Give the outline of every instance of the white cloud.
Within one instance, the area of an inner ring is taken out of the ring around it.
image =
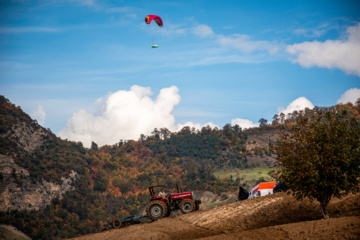
[[[306,108],[307,108],[311,109],[315,107],[314,106],[307,98],[303,97],[300,97],[298,98],[289,104],[286,108],[280,107],[278,107],[279,114],[282,113],[283,113],[286,115],[289,113],[291,113],[296,110],[297,111],[302,110]]]
[[[304,67],[309,67],[316,66],[324,68],[338,68],[344,71],[349,74],[360,76],[360,22],[355,26],[347,28],[347,38],[344,40],[328,40],[324,42],[312,41],[314,42],[304,42],[299,44],[287,45],[287,51],[291,54],[295,55],[297,57],[294,61]]]
[[[253,122],[247,119],[243,119],[237,118],[236,119],[232,119],[231,121],[231,125],[233,126],[235,125],[239,125],[242,129],[246,129],[254,127],[258,127],[260,125],[258,124]]]
[[[43,125],[45,122],[46,114],[42,106],[38,106],[38,109],[37,109],[31,113],[32,117],[36,119],[40,125]]]
[[[303,110],[306,108],[312,109],[314,106],[309,100],[304,97],[299,97],[290,103],[286,108],[280,107],[278,107],[279,114],[283,112],[286,116],[289,113],[291,113],[296,110],[296,111]],[[231,120],[231,125],[233,126],[237,124],[238,125],[243,129],[255,127],[259,127],[259,124],[247,119],[236,118]]]
[[[165,36],[183,36],[187,35],[190,31],[190,28],[185,28],[181,25],[168,23],[167,21],[166,26],[164,22],[164,27],[159,27],[154,21],[149,25],[148,25],[144,22],[142,25],[143,30],[149,32],[147,33]]]
[[[358,98],[360,98],[360,89],[356,88],[353,88],[348,90],[337,100],[337,104],[341,104],[339,103],[345,104],[349,102],[355,104]]]
[[[184,58],[178,59],[178,61],[174,62],[170,61],[163,65],[165,66],[178,67],[182,68],[185,67],[204,66],[220,64],[231,63],[259,63],[269,61],[269,58],[266,58],[266,56],[255,54],[256,55],[246,56],[230,55],[224,56],[224,54],[217,54],[216,56],[206,57],[201,57],[200,53],[205,55],[204,53],[199,51],[199,53],[198,58],[195,57],[191,59],[191,58],[186,59]]]
[[[213,32],[212,28],[206,25],[200,24],[202,25],[199,25],[193,29],[193,33],[198,36],[203,37],[210,37],[214,36],[214,32]]]
[[[121,139],[138,139],[141,134],[150,135],[154,128],[161,128],[165,127],[171,130],[174,128],[175,117],[172,114],[173,109],[180,101],[180,96],[178,93],[178,88],[174,86],[162,89],[155,100],[151,99],[152,92],[150,88],[133,85],[129,91],[122,90],[116,92],[96,101],[97,111],[97,115],[93,115],[84,109],[74,113],[67,123],[67,127],[59,132],[60,137],[83,142],[84,146],[90,146],[92,140],[100,145],[117,143]]]
[[[298,35],[315,38],[323,36],[331,30],[339,30],[339,23],[336,21],[341,19],[336,19],[336,20],[328,22],[325,22],[317,26],[305,27],[306,28],[303,27],[294,29],[293,32],[297,35]]]
[[[88,148],[93,141],[100,145],[111,144],[117,143],[121,139],[131,139],[138,140],[141,134],[150,135],[154,128],[167,128],[171,131],[179,131],[185,126],[195,127],[196,129],[200,129],[204,126],[218,127],[210,122],[203,125],[190,122],[183,124],[175,125],[175,118],[172,112],[175,106],[178,105],[181,99],[176,86],[162,89],[154,101],[151,97],[152,93],[150,88],[133,85],[129,91],[122,90],[111,94],[103,98],[99,98],[95,103],[96,114],[93,114],[83,109],[75,112],[69,120],[65,129],[61,130],[58,134],[61,138],[65,138],[75,141],[81,141]]]
[[[239,50],[244,52],[267,51],[272,54],[273,54],[279,51],[279,47],[267,41],[252,41],[248,35],[238,34],[234,34],[228,37],[224,36],[218,36],[218,40],[222,46],[226,46],[233,47]]]
[[[166,27],[162,28],[154,27],[151,28],[147,27],[146,28],[147,31],[152,32],[156,31],[157,34],[159,34],[167,36],[172,35],[170,36],[179,35],[184,35],[193,34],[204,38],[206,37],[210,37],[215,36],[215,35],[211,27],[208,26],[203,24],[198,25],[195,27],[184,27],[184,25],[174,24],[170,23],[166,23]]]

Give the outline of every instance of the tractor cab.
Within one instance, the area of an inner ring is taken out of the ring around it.
[[[157,198],[162,198],[158,196],[157,192],[154,191],[157,190],[166,189],[168,188],[167,185],[158,185],[156,186],[152,186],[148,188],[149,190],[149,191],[151,198],[150,200]],[[177,193],[181,193],[182,191],[181,187],[180,189],[177,183],[176,184]],[[169,194],[172,195],[176,193],[174,193]]]
[[[154,191],[156,190],[160,190],[168,187],[165,185],[158,185],[156,186],[152,186],[148,188],[150,193],[151,199],[150,197],[150,201],[153,200],[162,198]]]

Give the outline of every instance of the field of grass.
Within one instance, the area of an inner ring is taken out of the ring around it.
[[[241,183],[245,183],[251,188],[255,186],[257,180],[262,177],[267,181],[274,181],[274,179],[267,173],[273,168],[260,167],[258,168],[240,169],[236,169],[225,171],[223,170],[215,172],[214,173],[215,176],[220,179],[226,177],[230,178],[232,176],[234,180],[239,177],[241,179]]]

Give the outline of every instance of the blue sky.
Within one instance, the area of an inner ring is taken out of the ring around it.
[[[198,127],[209,124],[221,128],[227,123],[237,123],[244,127],[255,126],[260,118],[271,120],[275,114],[313,106],[331,106],[341,102],[354,101],[360,94],[360,1],[170,1],[30,0],[0,1],[0,93],[61,137],[83,142],[87,147],[92,140],[102,144],[112,144],[121,139],[137,139],[140,133],[149,134],[154,127],[166,127],[175,131],[186,125]],[[144,20],[147,14],[159,15],[165,24],[162,29],[154,22],[147,26]],[[156,49],[151,48],[153,40],[160,46]]]

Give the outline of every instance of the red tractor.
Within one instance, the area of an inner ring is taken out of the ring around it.
[[[146,213],[148,217],[152,220],[157,220],[161,218],[166,217],[170,215],[171,211],[180,209],[182,213],[186,214],[195,211],[199,209],[199,205],[201,204],[201,200],[196,200],[196,197],[193,191],[189,192],[182,192],[178,187],[176,183],[177,191],[179,193],[168,193],[165,198],[165,199],[155,194],[154,188],[166,188],[166,186],[164,185],[153,186],[149,187],[149,191],[151,196],[150,201],[146,208]]]

